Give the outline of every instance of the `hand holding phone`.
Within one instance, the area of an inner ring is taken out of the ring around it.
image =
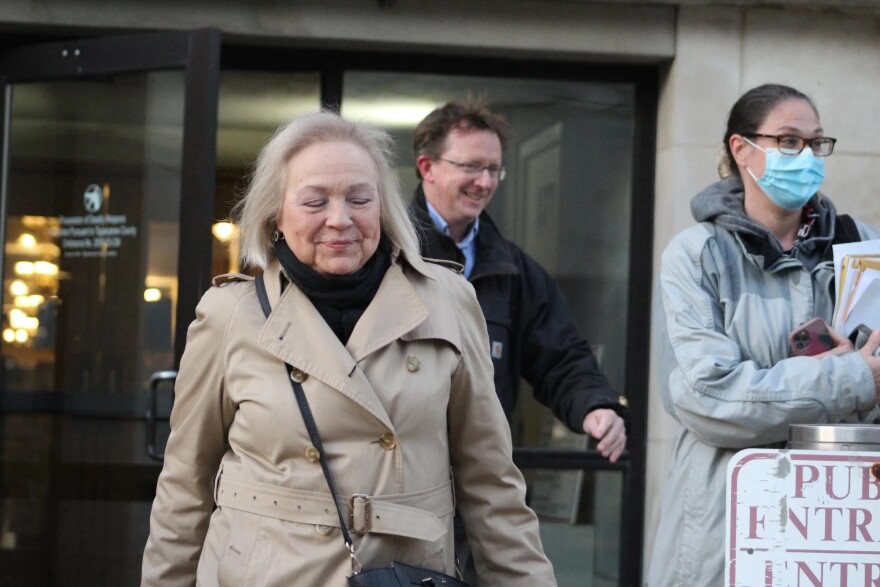
[[[789,334],[789,342],[792,354],[795,356],[814,356],[835,348],[837,345],[832,335],[826,322],[821,318],[814,318],[809,321],[801,325]]]

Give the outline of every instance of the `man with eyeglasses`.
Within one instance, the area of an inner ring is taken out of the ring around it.
[[[613,463],[625,449],[627,411],[599,368],[588,342],[579,336],[574,318],[558,286],[539,264],[512,242],[504,238],[485,210],[506,173],[501,161],[507,134],[506,120],[490,111],[481,101],[449,103],[431,112],[415,129],[414,140],[417,174],[422,181],[416,190],[412,206],[424,256],[461,263],[465,277],[472,283],[487,321],[496,390],[508,420],[515,407],[521,377],[531,384],[536,399],[547,407],[573,431],[589,434],[598,441],[597,449]]]
[[[413,210],[422,241],[422,253],[427,257],[458,262],[475,289],[488,324],[497,393],[508,418],[514,410],[520,377],[531,383],[536,398],[574,431],[586,433],[598,439],[598,450],[614,463],[625,448],[626,435],[624,418],[628,413],[600,370],[588,343],[579,336],[573,317],[556,283],[538,263],[512,242],[504,238],[485,210],[506,173],[501,161],[508,128],[503,118],[489,111],[483,102],[452,102],[431,112],[415,129],[414,139],[417,173],[422,180],[414,195]]]

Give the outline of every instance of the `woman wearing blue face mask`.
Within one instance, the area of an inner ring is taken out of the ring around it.
[[[665,409],[680,425],[677,432],[647,582],[652,587],[679,585],[694,587],[724,585],[726,464],[737,451],[757,446],[784,447],[789,424],[876,420],[880,415],[880,359],[871,355],[880,343],[880,331],[874,331],[865,347],[855,353],[850,343],[834,332],[838,347],[815,357],[791,357],[787,334],[810,318],[821,317],[830,323],[833,307],[832,243],[880,238],[880,231],[859,222],[840,220],[831,201],[818,191],[825,174],[824,160],[834,150],[835,140],[825,136],[815,106],[807,96],[785,85],[762,85],[744,94],[731,109],[723,142],[730,175],[693,197],[690,208],[698,224],[675,236],[662,255],[654,329],[659,356],[661,395]]]

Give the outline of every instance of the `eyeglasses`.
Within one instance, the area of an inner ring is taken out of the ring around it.
[[[820,157],[825,157],[832,154],[837,139],[828,137],[803,138],[798,136],[790,135],[772,135],[757,133],[751,133],[744,136],[753,137],[759,137],[768,138],[776,140],[779,151],[786,155],[797,155],[801,153],[805,147],[809,145],[814,155]]]
[[[455,166],[467,175],[475,177],[482,175],[485,170],[493,180],[503,181],[506,175],[506,169],[502,166],[491,165],[485,166],[475,163],[463,163],[439,157],[438,159]]]

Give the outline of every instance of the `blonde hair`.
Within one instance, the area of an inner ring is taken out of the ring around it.
[[[721,179],[725,179],[733,175],[732,167],[733,166],[729,157],[728,158],[727,150],[724,145],[720,145],[716,157],[716,166],[719,178]]]
[[[333,112],[323,111],[299,117],[278,129],[261,151],[255,164],[248,189],[232,210],[232,219],[237,224],[242,266],[264,269],[275,256],[273,239],[278,217],[282,208],[287,181],[288,164],[291,158],[312,144],[336,141],[349,142],[364,149],[373,161],[378,172],[378,187],[380,202],[380,227],[392,243],[410,257],[419,255],[418,241],[398,179],[391,163],[394,157],[392,139],[388,133],[361,123],[347,120]]]

